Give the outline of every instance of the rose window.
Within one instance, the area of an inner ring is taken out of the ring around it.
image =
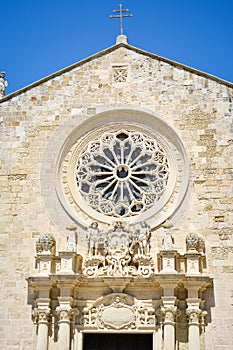
[[[131,132],[123,130],[117,132],[106,132],[98,139],[91,141],[83,151],[79,159],[76,170],[77,185],[80,193],[85,200],[92,208],[100,213],[110,216],[121,217],[127,217],[140,214],[154,205],[160,200],[166,189],[169,176],[169,167],[168,160],[164,151],[160,145],[156,141],[145,134],[140,132]]]

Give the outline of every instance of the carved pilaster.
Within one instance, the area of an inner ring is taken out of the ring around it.
[[[201,310],[196,308],[188,307],[186,313],[188,317],[189,323],[189,350],[200,350],[200,333],[199,320],[201,312]]]
[[[207,315],[207,311],[202,311],[199,306],[201,302],[200,300],[194,300],[188,299],[187,301],[188,307],[186,311],[186,314],[188,318],[189,324],[189,350],[199,350],[200,348],[200,335],[202,331],[204,331],[205,316]]]
[[[74,315],[74,311],[71,307],[67,305],[68,306],[61,306],[57,307],[56,312],[56,314],[58,318],[59,332],[59,350],[68,350],[70,349],[70,345],[71,325],[72,320],[73,322]]]
[[[207,311],[201,311],[200,316],[200,328],[201,334],[204,333],[205,329],[205,318],[206,318],[208,314]]]
[[[49,324],[51,321],[51,314],[50,309],[49,307],[45,307],[43,308],[38,308],[34,309],[33,315],[34,321],[37,325],[38,329],[37,350],[47,350],[48,346],[48,330]]]
[[[172,300],[171,299],[170,306],[168,300],[163,301],[164,305],[160,308],[160,312],[162,317],[163,330],[164,338],[164,349],[169,350],[174,350],[175,344],[175,333],[176,317],[180,315],[180,312],[176,306],[171,304]]]

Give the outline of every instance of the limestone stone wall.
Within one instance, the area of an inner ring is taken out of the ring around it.
[[[57,205],[52,196],[50,202],[42,196],[47,186],[51,186],[51,181],[46,182],[46,173],[52,176],[57,155],[62,143],[77,125],[84,121],[88,122],[95,113],[117,107],[130,107],[150,111],[162,117],[171,126],[181,139],[190,161],[190,189],[181,213],[177,213],[174,219],[173,233],[176,248],[185,250],[185,235],[190,232],[195,232],[203,237],[206,243],[207,263],[207,271],[214,280],[214,286],[206,291],[208,316],[206,331],[206,350],[233,349],[233,249],[232,222],[232,146],[233,142],[232,129],[232,86],[211,77],[125,46],[118,46],[70,68],[0,101],[2,151],[1,164],[1,189],[2,193],[0,254],[1,258],[0,279],[1,279],[0,312],[1,321],[0,348],[12,350],[33,350],[35,339],[35,331],[31,317],[31,307],[28,303],[27,278],[35,273],[35,242],[41,233],[51,233],[56,239],[59,250],[64,249],[66,242],[65,230],[71,219],[60,214],[56,216]],[[154,236],[154,250],[161,248],[160,230]]]

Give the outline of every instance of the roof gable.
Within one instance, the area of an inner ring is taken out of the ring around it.
[[[146,51],[131,45],[127,43],[127,39],[117,41],[115,45],[109,47],[75,63],[66,67],[47,76],[37,81],[10,94],[3,97],[0,101],[0,103],[8,100],[26,91],[52,79],[70,71],[87,63],[98,58],[106,55],[122,47],[128,50],[131,50],[137,53],[151,58],[163,62],[167,63],[173,66],[178,67],[195,74],[217,82],[226,86],[233,87],[233,83],[217,77],[208,73],[203,72],[191,67],[163,57]]]

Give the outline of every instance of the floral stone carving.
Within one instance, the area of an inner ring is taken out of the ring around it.
[[[187,235],[186,240],[186,246],[187,252],[204,253],[205,248],[205,244],[203,239],[196,234],[195,233],[191,233]]]
[[[37,254],[55,254],[56,244],[56,242],[54,238],[51,234],[48,234],[46,233],[39,238],[36,243],[36,248]]]

